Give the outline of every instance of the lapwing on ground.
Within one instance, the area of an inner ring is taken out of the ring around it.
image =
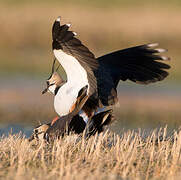
[[[111,109],[104,111],[97,114],[92,117],[91,118],[88,124],[86,123],[82,117],[78,114],[72,117],[71,121],[69,116],[65,116],[68,118],[63,117],[63,121],[61,117],[56,118],[56,121],[52,121],[51,123],[43,124],[41,124],[34,129],[32,134],[28,141],[32,141],[34,140],[38,141],[42,141],[46,140],[50,141],[50,137],[53,140],[57,138],[62,137],[66,134],[67,135],[71,134],[72,135],[78,135],[87,139],[96,134],[97,133],[99,134],[105,130],[105,128],[113,122],[114,118],[112,114],[112,110]],[[65,128],[61,128],[56,132],[58,124],[58,123],[61,124],[60,127],[64,127]],[[55,125],[55,122],[58,122],[57,125]],[[67,123],[64,122],[66,121]],[[68,124],[68,129],[67,127]]]
[[[139,84],[148,84],[160,81],[167,77],[169,73],[167,71],[171,67],[164,62],[170,59],[169,58],[159,54],[167,51],[161,48],[157,48],[158,43],[147,44],[116,51],[97,58],[94,55],[79,39],[74,36],[78,35],[74,32],[69,30],[71,24],[65,24],[61,25],[59,16],[55,21],[52,28],[52,47],[55,57],[65,70],[67,77],[67,81],[62,85],[61,85],[59,76],[54,67],[51,74],[47,81],[47,87],[44,93],[48,90],[54,94],[54,107],[59,116],[64,116],[74,111],[76,104],[79,91],[84,87],[87,86],[87,94],[88,98],[82,108],[81,114],[85,114],[88,118],[93,116],[98,109],[113,105],[118,101],[117,92],[117,87],[120,80],[123,81],[129,80]]]
[[[72,134],[77,134],[82,136],[87,139],[88,138],[98,133],[98,134],[104,131],[106,127],[112,123],[114,119],[113,115],[112,114],[112,109],[108,109],[110,110],[103,111],[99,113],[96,114],[90,118],[88,123],[85,122],[82,117],[78,114],[77,114],[74,116],[70,116],[66,115],[61,117],[52,125],[49,124],[49,127],[45,133],[44,137],[43,138],[48,141],[53,140],[57,138],[63,137],[65,134],[68,135],[71,133]]]
[[[89,86],[85,86],[79,91],[77,99],[74,110],[70,113],[55,120],[48,124],[39,125],[39,126],[35,128],[32,135],[29,139],[30,142],[34,139],[39,140],[43,140],[51,141],[57,138],[62,137],[66,134],[68,134],[71,132],[77,134],[81,134],[85,131],[85,138],[88,138],[94,134],[103,132],[104,128],[112,122],[114,118],[113,119],[112,111],[111,109],[97,114],[92,117],[87,125],[85,121],[84,120],[78,113],[88,99],[87,91]]]

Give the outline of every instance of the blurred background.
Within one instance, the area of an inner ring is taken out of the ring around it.
[[[178,128],[181,123],[181,42],[181,0],[154,0],[150,1],[138,0],[94,0],[90,1],[86,0],[50,0],[33,0],[29,1],[23,0],[0,0],[0,83],[0,134],[8,131],[12,128],[13,133],[18,129],[31,133],[32,128],[40,123],[49,122],[56,114],[53,107],[53,97],[49,94],[41,95],[41,91],[45,86],[45,81],[50,72],[53,56],[51,48],[51,30],[52,24],[55,18],[60,15],[62,18],[62,23],[71,23],[74,31],[78,33],[78,37],[97,57],[113,51],[133,46],[149,43],[159,42],[161,48],[169,49],[167,56],[172,57],[169,63],[172,67],[169,77],[163,81],[147,86],[139,85],[129,82],[120,82],[119,87],[119,104],[115,108],[116,121],[111,128],[118,133],[122,129],[132,129],[143,128],[150,129],[167,125],[169,129]]]

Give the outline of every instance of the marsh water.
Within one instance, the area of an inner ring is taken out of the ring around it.
[[[180,110],[181,100],[181,86],[171,83],[163,82],[147,86],[144,86],[131,83],[120,82],[118,89],[119,99],[119,104],[114,108],[115,112],[116,120],[111,127],[111,130],[119,133],[131,129],[136,131],[140,128],[145,130],[148,133],[156,128],[168,126],[168,132],[178,128],[181,124],[180,116],[181,114]],[[45,86],[43,77],[37,78],[31,78],[19,76],[6,79],[1,79],[0,96],[1,100],[0,109],[0,136],[4,135],[21,133],[27,137],[31,135],[33,129],[39,122],[44,123],[51,121],[52,118],[56,116],[53,106],[53,97],[49,94],[42,96],[41,91]]]

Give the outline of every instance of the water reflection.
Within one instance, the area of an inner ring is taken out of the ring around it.
[[[139,128],[119,127],[120,128],[116,127],[118,125],[113,125],[108,129],[113,132],[121,136],[125,133],[127,132],[131,132],[129,131],[140,134],[141,137],[144,138],[148,137],[148,136],[154,132],[157,134],[161,131],[164,131],[164,128],[166,128],[167,136],[168,137],[174,134],[173,133],[173,132],[178,130],[171,128],[164,127],[150,128],[142,128],[144,129]],[[33,129],[33,127],[31,126],[27,126],[17,125],[17,124],[15,125],[11,124],[13,125],[9,125],[2,127],[0,127],[0,137],[7,137],[10,133],[11,135],[18,134],[22,135],[22,137],[28,138],[32,135]]]
[[[18,134],[20,133],[27,138],[31,136],[33,129],[33,127],[29,126],[13,125],[6,125],[8,126],[0,127],[0,137],[4,136],[8,136],[10,134]]]

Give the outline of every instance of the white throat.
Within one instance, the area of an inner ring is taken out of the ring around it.
[[[56,85],[53,85],[49,87],[48,90],[48,91],[54,95],[55,95],[55,93]]]
[[[88,85],[88,92],[89,90],[89,85],[87,76],[87,72],[85,70],[81,65],[77,59],[76,59],[72,56],[65,53],[61,50],[53,50],[55,56],[64,69],[66,73],[67,77],[67,81],[59,90],[56,96],[55,97],[54,106],[56,111],[60,116],[68,114],[72,106],[76,101],[77,99],[78,93],[80,90],[81,89],[87,85]]]

